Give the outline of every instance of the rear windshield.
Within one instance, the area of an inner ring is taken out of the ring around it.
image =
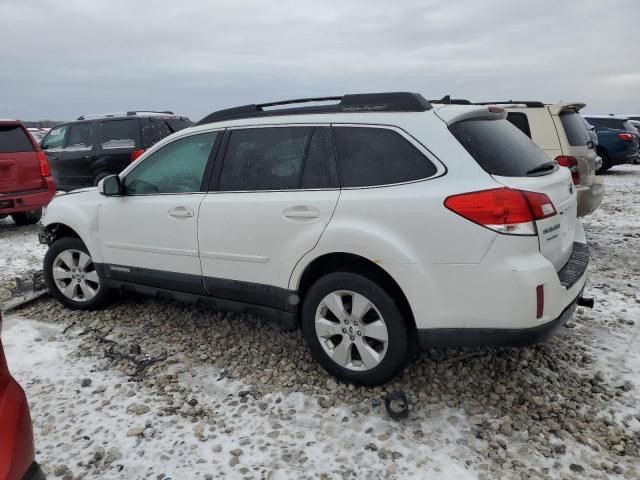
[[[569,113],[561,113],[560,118],[568,141],[571,146],[586,146],[589,141],[589,136],[581,116],[573,111]]]
[[[484,170],[493,175],[512,177],[520,177],[545,164],[549,164],[550,160],[543,151],[516,127],[506,120],[491,120],[479,119],[462,121],[452,125],[448,128],[458,140]],[[539,174],[551,173],[553,169],[548,170]]]
[[[0,126],[0,153],[27,152],[34,151],[34,147],[26,133],[22,127],[18,125],[12,126]]]
[[[587,121],[594,126],[599,130],[606,129],[625,130],[624,121],[619,119],[611,118],[599,118],[587,117]]]

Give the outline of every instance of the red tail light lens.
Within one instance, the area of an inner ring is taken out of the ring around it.
[[[517,190],[504,187],[500,188],[449,196],[443,204],[452,211],[473,222],[503,234],[524,235],[536,235],[534,221],[546,218],[556,214],[555,207],[546,194]]]
[[[132,162],[134,161],[142,155],[145,151],[145,149],[136,149],[138,150],[134,150],[131,154],[131,158],[130,161]]]
[[[619,133],[617,137],[624,141],[632,141],[633,139],[633,134],[629,133]]]
[[[580,182],[580,174],[578,170],[578,162],[576,158],[571,156],[558,156],[555,160],[558,165],[568,168],[571,172],[572,178],[574,185],[578,185]]]
[[[40,150],[37,154],[40,167],[41,176],[43,177],[47,177],[51,175],[50,168],[45,154],[44,151]]]

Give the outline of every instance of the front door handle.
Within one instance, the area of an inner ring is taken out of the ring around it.
[[[295,206],[286,209],[283,211],[283,215],[288,218],[319,218],[319,210],[313,207],[305,206]]]
[[[169,209],[168,214],[173,217],[180,218],[189,218],[194,216],[194,214],[193,210],[180,206],[181,207],[176,207]]]

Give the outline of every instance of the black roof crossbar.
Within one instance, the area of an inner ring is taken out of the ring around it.
[[[303,114],[339,113],[348,112],[423,112],[432,108],[430,103],[420,94],[407,92],[391,92],[387,93],[351,94],[342,96],[307,98],[241,106],[217,111],[210,114],[195,124],[200,125],[216,122],[246,118]],[[295,104],[336,101],[336,104],[272,109],[268,108]]]

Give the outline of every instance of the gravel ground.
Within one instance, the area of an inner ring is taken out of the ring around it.
[[[101,312],[80,313],[66,310],[48,297],[9,316],[3,334],[10,367],[27,391],[31,404],[39,459],[50,476],[81,478],[271,478],[626,478],[640,478],[640,289],[640,166],[618,167],[605,176],[608,192],[601,209],[583,221],[593,256],[585,295],[596,297],[595,310],[579,309],[567,327],[543,345],[518,349],[454,349],[425,351],[395,382],[385,387],[361,388],[335,382],[310,359],[300,332],[286,332],[261,318],[213,311],[191,305],[134,296],[122,298]],[[35,246],[35,229],[11,227],[0,223],[0,262],[11,256],[11,264],[30,269],[38,263],[43,252]],[[410,418],[400,421],[389,419],[382,402],[386,391],[402,389],[411,401]],[[11,277],[24,272],[14,269],[0,277],[0,293],[9,289]],[[17,261],[22,247],[29,258]]]

